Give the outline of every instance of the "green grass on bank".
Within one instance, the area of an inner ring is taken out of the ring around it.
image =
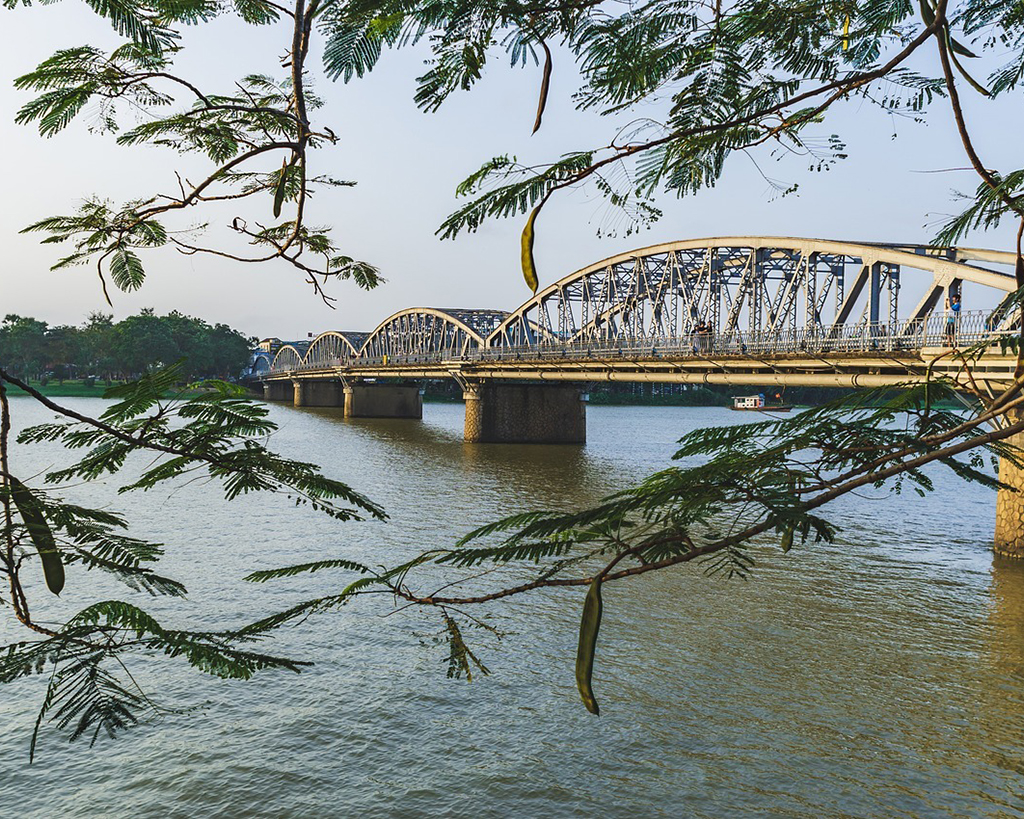
[[[28,385],[49,397],[103,397],[105,391],[111,386],[101,381],[97,381],[91,385],[79,380],[65,380],[62,384],[57,380],[51,380],[44,384],[38,381],[28,381]],[[11,396],[28,395],[22,389],[12,386],[8,386]]]
[[[99,379],[91,384],[78,380],[66,380],[62,383],[54,379],[44,383],[34,380],[28,380],[28,385],[44,395],[51,398],[72,397],[102,398],[109,388],[125,382],[114,381],[107,383]],[[12,385],[7,385],[10,396],[24,396],[29,395],[25,391]],[[165,397],[181,396],[190,397],[200,394],[194,390],[188,392],[178,393],[168,392]]]

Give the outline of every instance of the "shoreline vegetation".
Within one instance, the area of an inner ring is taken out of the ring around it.
[[[175,365],[183,381],[197,381],[212,377],[231,378],[242,372],[249,365],[255,341],[223,323],[214,324],[174,311],[162,316],[149,309],[115,322],[112,315],[92,312],[81,325],[55,325],[30,317],[8,314],[0,320],[0,358],[6,371],[24,380],[43,385],[44,394],[55,396],[101,396],[106,385],[131,379],[164,366]]]

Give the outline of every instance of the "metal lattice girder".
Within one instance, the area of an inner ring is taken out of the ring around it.
[[[793,333],[803,326],[809,329],[865,323],[887,324],[894,333],[902,321],[926,318],[937,306],[937,295],[929,294],[911,317],[900,317],[899,304],[900,279],[906,274],[929,277],[940,292],[964,280],[1006,291],[1007,274],[980,266],[976,262],[1010,264],[1010,254],[971,249],[934,249],[911,245],[892,245],[771,237],[742,237],[685,241],[645,248],[598,262],[554,283],[510,314],[487,338],[487,347],[514,348],[545,342],[599,340],[614,343],[646,338],[685,337],[703,323],[717,332],[754,334]]]
[[[341,331],[326,331],[312,340],[304,357],[304,365],[308,367],[319,367],[338,366],[358,356],[361,348],[369,334],[363,332]]]
[[[253,358],[252,363],[250,368],[250,372],[255,375],[262,375],[270,372],[272,368],[273,357],[270,353],[264,352],[259,352]]]
[[[466,356],[479,348],[513,350],[545,345],[601,344],[625,348],[710,334],[733,340],[741,351],[752,337],[766,349],[776,349],[779,338],[846,337],[848,328],[872,327],[871,333],[909,338],[933,318],[944,292],[958,292],[964,281],[1007,292],[1017,289],[1013,274],[983,267],[981,263],[1011,266],[1015,256],[997,251],[770,237],[735,237],[684,241],[643,248],[598,262],[559,280],[510,313],[493,310],[411,308],[392,315],[369,334],[329,331],[308,342],[282,344],[270,365],[270,373],[283,373],[298,369],[333,368],[386,357],[440,360]],[[925,281],[925,295],[909,314],[900,315],[899,292],[908,275]],[[997,321],[1002,328],[1020,320],[1015,310]]]
[[[297,341],[284,344],[278,351],[271,365],[271,372],[287,372],[301,368],[304,356],[309,346],[309,342],[305,341]]]
[[[503,311],[429,308],[411,308],[392,315],[367,336],[359,351],[361,358],[436,356],[447,357],[465,356],[470,349],[483,346],[484,339],[509,315]]]

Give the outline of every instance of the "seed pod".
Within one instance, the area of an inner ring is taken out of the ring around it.
[[[531,290],[536,293],[539,283],[535,267],[533,252],[534,240],[534,222],[540,207],[539,205],[530,213],[521,238],[521,261],[524,278]]]
[[[945,33],[947,45],[949,48],[949,56],[953,65],[959,72],[964,79],[977,91],[984,96],[988,97],[992,97],[992,92],[972,77],[966,70],[956,55],[958,51],[954,48],[952,39],[947,28]]]
[[[17,478],[9,477],[9,482],[12,498],[24,522],[30,537],[39,554],[47,587],[54,595],[59,595],[65,585],[65,571],[53,535],[37,501],[29,490]]]
[[[287,171],[288,166],[287,161],[283,161],[282,167],[279,180],[275,192],[273,210],[274,218],[280,217],[282,207],[286,192],[287,180],[288,176]]]
[[[962,56],[969,58],[977,58],[978,55],[973,52],[950,35],[949,41],[951,49]]]
[[[592,583],[586,597],[580,626],[578,652],[576,662],[576,682],[582,701],[589,712],[599,715],[599,708],[591,686],[592,675],[597,638],[602,614],[601,581],[596,578]]]
[[[552,56],[549,48],[544,40],[540,39],[540,43],[545,53],[545,59],[539,97],[538,105],[533,129],[532,133],[536,133],[540,127],[548,96],[550,81],[552,70]]]
[[[930,27],[935,22],[935,11],[931,6],[929,0],[919,0],[921,13],[926,25]]]
[[[788,526],[783,533],[780,546],[784,553],[788,553],[792,547],[794,538],[794,529],[792,526]]]

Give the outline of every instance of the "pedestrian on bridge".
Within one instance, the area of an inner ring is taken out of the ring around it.
[[[945,300],[946,313],[945,336],[946,347],[955,347],[956,341],[956,333],[961,306],[959,294],[953,293]]]

